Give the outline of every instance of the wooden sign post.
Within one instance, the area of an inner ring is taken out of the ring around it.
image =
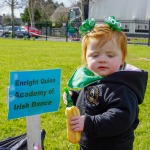
[[[33,115],[35,116],[30,116],[26,117],[27,129],[27,142],[28,150],[33,150],[33,147],[35,143],[39,145],[41,148],[41,135],[40,120],[40,115]]]

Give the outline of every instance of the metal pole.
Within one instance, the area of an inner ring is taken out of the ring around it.
[[[66,23],[66,42],[68,42],[68,20]]]
[[[14,24],[12,19],[12,32],[11,37],[13,40],[14,28]]]
[[[29,21],[28,24],[28,40],[30,38],[29,35]]]
[[[148,42],[148,46],[150,46],[150,19],[149,21],[149,29]]]
[[[84,0],[81,0],[81,6],[82,16],[81,19],[83,23],[84,20]]]
[[[47,20],[46,22],[46,42],[47,40]]]
[[[12,38],[13,40],[14,32],[14,0],[12,0],[11,3],[11,13],[12,25]]]

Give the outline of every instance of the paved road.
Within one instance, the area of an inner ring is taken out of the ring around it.
[[[49,37],[51,36],[47,37],[47,41],[59,41],[66,42],[66,38],[58,37]],[[71,41],[68,37],[68,42],[80,42],[80,39],[76,39]],[[35,40],[43,41],[46,41],[46,38],[45,37],[41,37]],[[22,40],[22,38],[13,38],[17,40]],[[0,38],[2,38],[1,36]]]
[[[66,39],[67,38],[56,37],[47,37],[47,41],[64,41],[65,43]],[[46,41],[46,38],[39,38],[37,39],[35,40],[41,40]]]
[[[47,37],[47,40],[46,37],[42,37],[35,40],[40,40],[47,41],[45,40],[50,41],[60,41],[67,42],[65,41],[72,42],[80,42],[80,39],[75,39],[71,41],[68,37],[68,39],[60,37],[49,37],[51,36]]]

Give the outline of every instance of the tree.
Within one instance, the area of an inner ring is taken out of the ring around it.
[[[17,0],[1,0],[0,5],[1,3],[1,7],[9,6],[11,9],[11,15],[12,29],[12,37],[14,33],[14,9],[22,7],[21,6],[21,1]]]
[[[27,6],[24,10],[24,13],[22,13],[21,18],[24,23],[30,22],[29,11],[28,13],[28,9]]]
[[[27,6],[24,10],[24,12],[21,16],[21,18],[24,23],[26,23],[30,22],[30,18],[28,8]],[[41,15],[38,9],[35,9],[34,12],[34,20],[35,22],[40,20],[41,19]]]
[[[38,9],[35,9],[34,14],[34,20],[37,21],[35,22],[40,21],[41,17],[41,15]]]
[[[34,14],[35,6],[35,1],[37,0],[28,0],[28,8],[30,19],[31,26],[35,26]]]
[[[38,18],[46,19],[46,21],[56,8],[55,3],[54,4],[53,0],[25,0],[23,1],[27,1],[26,2],[28,9],[30,20],[31,26],[35,26],[35,19],[38,20],[40,19]],[[34,16],[35,14],[36,16],[36,17]]]
[[[41,0],[39,6],[39,10],[41,14],[41,18],[44,20],[49,20],[50,17],[55,10],[59,5],[58,3],[55,3],[51,0],[46,0],[48,1],[42,0]]]
[[[3,25],[11,25],[11,16],[9,15],[4,15],[2,19]]]
[[[56,2],[55,4],[53,1],[54,0],[23,0],[26,2],[28,10],[28,13],[27,10],[25,10],[21,18],[22,18],[24,22],[28,20],[30,20],[31,26],[34,26],[35,25],[35,21],[37,21],[41,20],[41,17],[43,21],[51,19],[50,18],[50,17],[57,7],[58,6],[60,5]],[[29,18],[25,16],[28,15],[29,17]]]
[[[39,4],[40,0],[22,0],[26,5],[27,6],[29,15],[30,21],[31,26],[35,26],[34,14],[37,4]]]

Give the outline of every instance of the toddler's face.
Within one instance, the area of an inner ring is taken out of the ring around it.
[[[122,54],[121,50],[118,46],[116,42],[117,41],[112,40],[108,42],[102,47],[97,47],[98,43],[98,41],[93,40],[95,39],[90,39],[89,43],[87,47],[86,59],[87,63],[89,69],[97,75],[102,76],[106,76],[111,74],[119,70],[120,66],[123,65],[124,62],[122,60]]]

